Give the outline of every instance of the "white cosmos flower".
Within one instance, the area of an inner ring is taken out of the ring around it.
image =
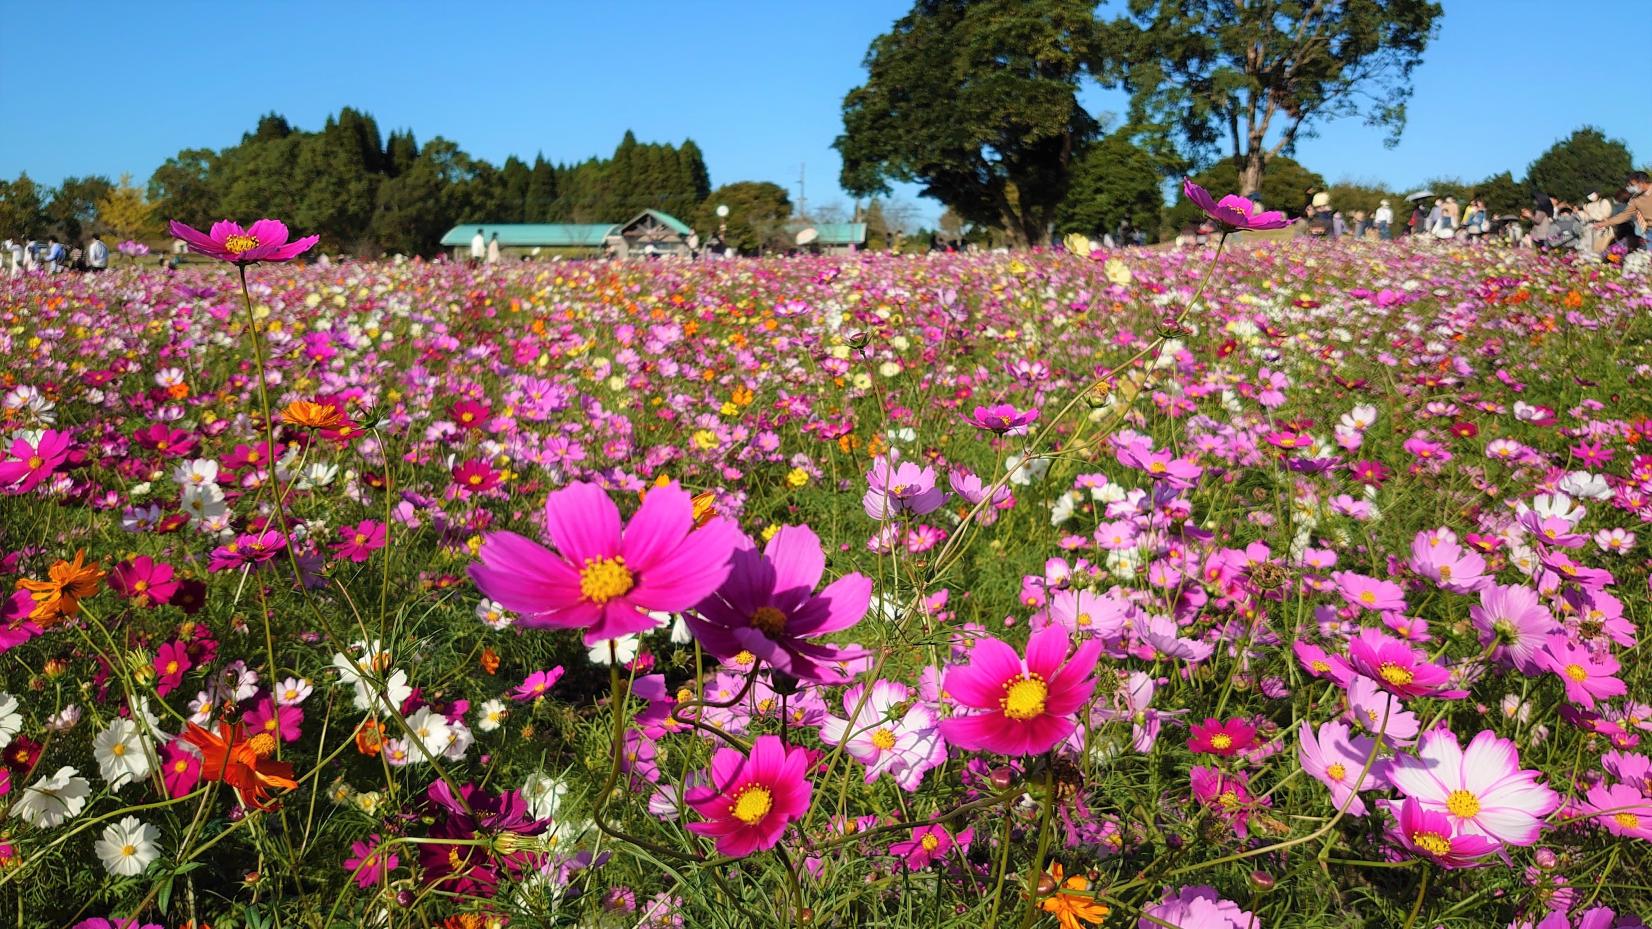
[[[101,839],[94,843],[94,848],[106,871],[112,875],[129,877],[141,874],[160,854],[155,844],[159,837],[159,831],[151,825],[143,823],[135,817],[128,816],[106,828]]]
[[[143,779],[150,771],[151,745],[136,723],[127,718],[117,718],[93,740],[94,756],[98,762],[101,776],[108,782],[111,789],[117,790],[129,783]]]
[[[477,728],[484,732],[492,732],[498,730],[509,713],[509,707],[501,700],[496,698],[485,701],[479,708],[480,717]]]
[[[8,693],[0,691],[0,748],[7,746],[21,729],[22,723],[18,700]]]
[[[45,726],[49,731],[58,732],[68,731],[78,724],[82,717],[82,711],[78,704],[70,704],[48,718]]]
[[[450,743],[442,754],[444,759],[451,761],[461,761],[469,747],[474,744],[475,738],[471,728],[462,720],[449,722],[452,736]]]
[[[447,719],[427,706],[421,708],[406,719],[407,727],[424,751],[431,756],[440,756],[447,750],[454,740],[455,734]],[[425,760],[424,753],[416,752],[412,754],[414,760]]]
[[[1556,518],[1564,520],[1575,526],[1585,517],[1587,511],[1582,507],[1577,505],[1564,493],[1551,494],[1541,494],[1534,497],[1529,508],[1543,518]]]
[[[475,616],[491,629],[498,630],[508,627],[514,622],[514,618],[500,603],[484,597],[475,609]]]
[[[19,817],[32,826],[43,829],[53,828],[78,815],[84,808],[91,791],[89,783],[73,766],[63,766],[53,775],[41,779],[22,791],[21,796],[11,805],[10,814]]]
[[[172,480],[182,487],[216,485],[219,471],[218,462],[210,459],[194,459],[178,463],[173,469]]]
[[[1047,472],[1051,463],[1048,458],[1033,458],[1027,461],[1021,455],[1011,455],[1006,461],[1006,469],[1010,474],[1010,483],[1018,485],[1026,485],[1042,478]]]
[[[609,641],[600,642],[588,650],[589,660],[598,665],[610,665],[610,641],[612,642],[614,653],[621,664],[628,663],[636,657],[641,639],[635,634],[619,636]]]
[[[1567,474],[1560,482],[1559,489],[1575,497],[1593,500],[1606,500],[1613,496],[1612,488],[1604,476],[1582,471],[1575,471]]]
[[[554,817],[558,811],[563,798],[568,791],[568,786],[561,780],[540,771],[529,776],[521,791],[530,813],[536,819],[549,819]]]
[[[295,678],[289,677],[274,689],[274,697],[277,705],[286,706],[296,706],[302,704],[313,692],[312,682],[306,678]]]
[[[185,485],[182,492],[179,507],[197,526],[227,515],[228,509],[223,490],[215,483]]]

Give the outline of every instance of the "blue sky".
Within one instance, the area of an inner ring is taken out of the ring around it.
[[[837,185],[839,162],[830,145],[841,128],[841,97],[864,78],[860,63],[870,41],[908,8],[908,2],[751,0],[607,3],[321,2],[117,4],[97,1],[56,6],[0,0],[0,177],[24,171],[48,185],[72,174],[131,172],[141,180],[179,148],[229,145],[271,109],[303,128],[317,128],[329,113],[349,104],[374,114],[382,130],[411,126],[421,141],[439,133],[497,164],[512,153],[568,161],[609,153],[628,127],[644,141],[695,139],[705,152],[714,184],[743,179],[774,180],[796,192],[804,164],[810,203],[849,202]],[[1616,38],[1652,27],[1649,0],[1447,0],[1443,29],[1416,74],[1409,124],[1397,149],[1384,149],[1380,132],[1353,121],[1334,123],[1299,146],[1298,158],[1330,179],[1381,179],[1402,187],[1439,175],[1476,179],[1507,168],[1518,176],[1541,149],[1581,124],[1593,123],[1628,143],[1640,164],[1652,160],[1652,106],[1647,103],[1644,58]],[[1123,95],[1094,88],[1083,97],[1097,111],[1123,112]],[[932,218],[940,207],[918,200],[920,216]]]

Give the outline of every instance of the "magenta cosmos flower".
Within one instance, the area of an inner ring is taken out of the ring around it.
[[[1447,688],[1451,674],[1446,668],[1430,663],[1425,653],[1416,650],[1404,641],[1372,628],[1362,628],[1348,643],[1348,660],[1351,670],[1370,679],[1384,689],[1403,698],[1426,696],[1456,699],[1466,696],[1466,691]]]
[[[732,748],[720,748],[712,758],[709,785],[688,789],[684,800],[708,821],[688,824],[689,831],[714,837],[719,854],[740,857],[776,846],[788,824],[798,819],[809,809],[813,785],[806,779],[808,761],[806,749],[786,746],[777,735],[764,735],[755,740],[749,757]]]
[[[472,565],[469,572],[483,594],[520,616],[519,626],[582,629],[587,646],[657,626],[649,611],[680,612],[703,600],[728,577],[730,556],[740,536],[734,524],[718,517],[695,529],[693,499],[675,483],[651,490],[627,525],[622,526],[618,508],[602,489],[581,481],[548,495],[545,508],[546,531],[555,553],[511,531],[487,534],[480,549],[480,564]]]
[[[1477,860],[1498,849],[1496,843],[1482,836],[1459,831],[1449,817],[1427,809],[1415,800],[1401,802],[1397,810],[1397,837],[1405,848],[1447,869],[1453,869],[1473,866]]]
[[[1544,650],[1537,659],[1562,680],[1567,700],[1586,709],[1593,709],[1596,701],[1626,694],[1628,686],[1616,676],[1620,668],[1619,662],[1609,654],[1597,655],[1587,648],[1574,644],[1563,635],[1555,634],[1550,636]]]
[[[193,252],[240,265],[262,262],[286,262],[309,250],[319,241],[319,236],[310,236],[288,243],[288,228],[278,220],[260,219],[245,229],[233,222],[226,220],[219,221],[205,234],[173,219],[168,225],[173,236],[186,242]]]
[[[1038,419],[1039,413],[1038,409],[1019,410],[1011,404],[996,404],[992,406],[976,406],[968,421],[978,428],[1001,434],[1014,435],[1024,434],[1030,425]]]
[[[815,593],[825,569],[825,557],[818,537],[807,526],[785,526],[774,534],[760,553],[749,539],[734,551],[729,575],[715,593],[698,604],[697,613],[684,614],[686,623],[705,649],[720,659],[729,660],[744,651],[799,679],[828,683],[842,683],[847,676],[833,664],[857,657],[860,653],[805,640],[847,629],[864,618],[872,592],[872,579],[858,573],[847,574]]]
[[[1217,201],[1202,187],[1189,179],[1184,179],[1183,194],[1212,220],[1228,231],[1249,230],[1270,230],[1283,228],[1291,223],[1281,211],[1259,211],[1257,205],[1247,198],[1230,194]]]
[[[868,489],[863,496],[863,509],[872,519],[887,520],[903,514],[924,515],[940,507],[945,501],[945,492],[935,486],[935,474],[933,468],[919,466],[911,462],[895,463],[884,457],[875,459],[867,475]]]
[[[72,439],[68,432],[45,430],[36,442],[31,443],[25,438],[19,437],[12,442],[9,451],[14,460],[0,462],[0,492],[19,494],[27,493],[46,479],[67,460]]]
[[[1652,842],[1652,801],[1635,788],[1625,784],[1606,785],[1598,783],[1588,791],[1585,808],[1595,821],[1613,835],[1638,838]]]
[[[991,636],[977,639],[967,665],[949,667],[943,682],[943,692],[963,707],[979,711],[942,720],[940,731],[948,742],[959,747],[1014,756],[1044,753],[1076,731],[1073,715],[1090,699],[1096,683],[1092,677],[1102,646],[1100,639],[1087,640],[1069,657],[1069,637],[1059,626],[1048,626],[1030,635],[1024,660],[1007,644]]]
[[[1401,754],[1391,759],[1387,776],[1393,785],[1426,810],[1447,815],[1458,830],[1503,844],[1527,846],[1536,842],[1542,830],[1541,818],[1557,809],[1561,800],[1553,790],[1537,782],[1538,771],[1520,769],[1516,744],[1487,729],[1477,734],[1465,751],[1451,730],[1440,728],[1425,733],[1419,741],[1416,756]]]
[[[1191,735],[1187,743],[1190,750],[1225,757],[1234,755],[1250,747],[1255,742],[1256,727],[1237,717],[1224,722],[1208,717],[1203,723],[1194,723],[1191,728]]]

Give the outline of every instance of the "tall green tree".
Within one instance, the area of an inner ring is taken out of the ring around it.
[[[93,231],[98,217],[98,204],[114,187],[107,177],[93,176],[65,178],[51,193],[45,212],[49,232],[58,236],[61,241],[74,242]]]
[[[1093,3],[1088,0],[918,0],[912,10],[872,43],[865,59],[867,81],[847,94],[843,107],[844,131],[833,144],[844,159],[840,183],[857,197],[888,193],[890,181],[921,183],[924,193],[973,222],[1001,228],[1016,245],[1048,242],[1049,230],[1067,190],[1071,162],[1099,124],[1079,103],[1078,92],[1099,52]]]
[[[1627,174],[1634,168],[1631,153],[1622,141],[1609,138],[1598,128],[1585,125],[1554,144],[1534,160],[1527,169],[1527,186],[1554,197],[1574,203],[1579,202],[1592,192],[1608,195],[1621,187]]]
[[[1058,233],[1079,232],[1094,236],[1114,230],[1122,219],[1150,234],[1156,229],[1163,202],[1159,165],[1149,152],[1135,144],[1121,130],[1089,144],[1075,162],[1070,188],[1057,213],[1056,228]]]
[[[554,167],[540,154],[536,158],[530,172],[524,206],[524,222],[541,223],[551,222],[557,195],[557,179]]]
[[[1131,94],[1131,122],[1175,138],[1192,160],[1201,161],[1224,149],[1236,167],[1239,193],[1261,190],[1267,164],[1327,120],[1355,116],[1390,130],[1388,145],[1396,143],[1412,88],[1409,77],[1437,30],[1443,7],[1432,0],[1129,0],[1127,11],[1109,24],[1105,46],[1109,72],[1118,76]]]
[[[507,158],[500,170],[499,177],[501,188],[499,196],[501,211],[497,218],[498,222],[519,223],[526,221],[526,209],[532,172],[527,164],[513,155]]]
[[[220,199],[218,154],[210,149],[186,149],[162,164],[150,177],[147,187],[148,197],[163,220],[173,219],[202,229],[218,217]]]
[[[1505,171],[1494,175],[1474,185],[1470,195],[1483,201],[1491,215],[1517,215],[1519,211],[1528,201],[1525,190],[1515,181],[1510,172]]]
[[[21,173],[14,181],[0,181],[0,236],[22,240],[43,236],[48,222],[45,213],[45,201],[41,188],[25,173]]]

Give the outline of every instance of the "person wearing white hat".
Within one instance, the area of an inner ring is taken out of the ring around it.
[[[1389,200],[1383,198],[1373,216],[1373,220],[1382,240],[1390,240],[1390,230],[1393,219],[1393,213]]]

